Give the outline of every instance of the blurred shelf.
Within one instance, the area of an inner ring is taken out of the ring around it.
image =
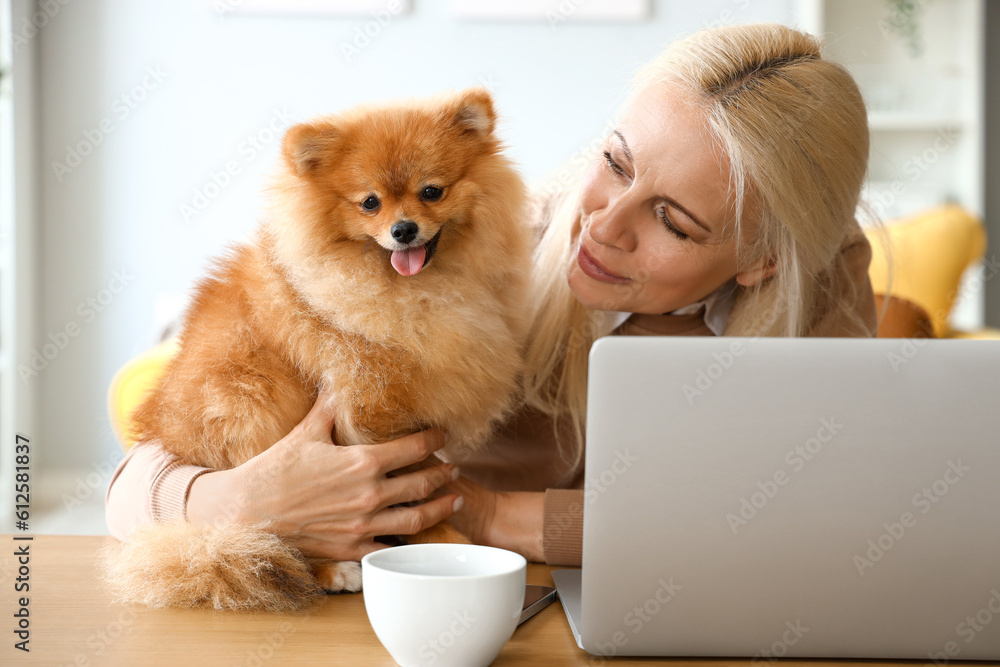
[[[966,121],[958,116],[946,114],[928,114],[904,111],[874,111],[868,114],[868,125],[870,129],[880,131],[921,132],[931,132],[944,129],[962,130],[967,125]]]
[[[876,131],[935,131],[943,129],[964,129],[968,122],[957,116],[945,114],[928,114],[913,112],[884,112],[876,111],[869,114],[869,125],[871,130]]]

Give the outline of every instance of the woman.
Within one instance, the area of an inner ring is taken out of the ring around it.
[[[874,336],[877,315],[867,271],[872,251],[855,218],[868,157],[867,117],[860,92],[844,68],[821,58],[816,40],[780,24],[707,29],[675,44],[640,71],[620,121],[586,171],[560,194],[540,199],[536,210],[535,297],[524,406],[498,433],[488,449],[458,469],[450,463],[387,479],[386,473],[422,459],[444,445],[443,433],[429,430],[377,446],[331,447],[330,432],[335,426],[321,408],[323,395],[301,425],[275,446],[237,469],[221,471],[178,465],[152,442],[134,446],[117,469],[107,495],[108,527],[121,540],[140,523],[181,516],[203,523],[276,517],[275,531],[290,538],[306,554],[353,561],[383,546],[372,539],[380,535],[412,534],[446,518],[477,542],[513,549],[534,561],[578,565],[582,550],[583,442],[588,350],[601,335]],[[431,496],[428,502],[412,507],[390,506]]]

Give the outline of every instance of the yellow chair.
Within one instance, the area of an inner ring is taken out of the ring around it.
[[[872,231],[867,234],[873,251],[869,274],[874,291],[878,297],[891,299],[890,310],[879,329],[879,337],[890,337],[884,329],[906,336],[907,320],[917,329],[908,335],[928,335],[940,338],[1000,338],[1000,329],[985,329],[975,332],[954,331],[949,325],[949,317],[958,298],[965,270],[982,259],[986,249],[986,233],[982,221],[957,205],[943,205],[887,224],[886,237]],[[888,285],[888,265],[885,254],[886,245],[892,249],[893,265],[892,285]],[[931,331],[920,331],[919,310],[929,319]]]
[[[129,423],[129,417],[134,409],[138,407],[147,392],[151,390],[161,379],[169,361],[179,348],[178,339],[174,337],[165,341],[129,360],[113,377],[110,385],[108,398],[111,424],[118,440],[126,451],[134,444]]]

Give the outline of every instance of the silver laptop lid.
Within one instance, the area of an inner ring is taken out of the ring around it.
[[[1000,342],[941,340],[613,336],[599,339],[592,348],[589,371],[581,635],[585,648],[600,655],[901,658],[948,660],[1000,659]]]

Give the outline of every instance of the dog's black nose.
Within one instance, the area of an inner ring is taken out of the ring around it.
[[[417,235],[419,231],[419,226],[413,221],[406,220],[394,224],[391,229],[391,236],[397,241],[405,244],[411,242]]]

